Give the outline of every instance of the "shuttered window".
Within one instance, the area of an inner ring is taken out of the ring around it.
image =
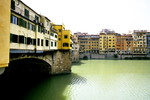
[[[11,9],[15,10],[15,1],[13,0],[11,0]]]
[[[29,18],[29,12],[26,8],[25,11],[25,17]]]
[[[24,36],[21,36],[20,34],[19,39],[19,43],[25,44],[23,43],[25,43]]]
[[[48,40],[46,40],[46,46],[49,46]]]
[[[10,42],[13,43],[18,43],[18,35],[12,34],[11,32],[10,37]]]
[[[40,46],[40,39],[38,37],[38,46]]]

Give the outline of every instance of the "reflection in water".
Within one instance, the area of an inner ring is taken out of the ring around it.
[[[60,75],[52,76],[44,78],[37,78],[23,79],[15,78],[7,80],[0,80],[0,86],[2,86],[0,96],[4,96],[5,93],[6,98],[10,97],[11,99],[18,100],[22,100],[20,99],[27,100],[150,100],[150,69],[149,64],[150,66],[150,61],[146,60],[147,61],[141,60],[86,60],[81,63],[82,64],[77,65],[73,65],[72,70],[73,74]]]
[[[39,84],[30,91],[27,95],[26,100],[68,100],[68,97],[64,95],[63,94],[63,93],[65,89],[68,85],[82,84],[86,83],[86,79],[77,75],[78,74],[65,74],[67,75],[57,76],[53,76],[50,78],[49,78],[41,83]],[[37,97],[38,94],[38,99]]]

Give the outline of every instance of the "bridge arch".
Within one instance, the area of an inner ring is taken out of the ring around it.
[[[42,59],[36,58],[23,58],[19,59],[11,60],[9,64],[9,67],[5,69],[4,75],[5,74],[7,76],[15,76],[15,77],[19,75],[20,76],[37,76],[41,75],[39,76],[45,75],[49,75],[51,72],[51,67],[52,65],[46,61]]]

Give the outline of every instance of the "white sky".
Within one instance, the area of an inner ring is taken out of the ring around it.
[[[90,34],[95,34],[99,33],[102,29],[106,28],[108,29],[112,29],[119,33],[128,33],[129,30],[138,29],[144,29],[142,30],[150,29],[150,0],[22,0],[23,2],[36,11],[36,12],[46,16],[53,22],[57,24],[61,24],[64,23],[67,29],[71,30],[73,33],[78,31],[81,32],[87,32]]]

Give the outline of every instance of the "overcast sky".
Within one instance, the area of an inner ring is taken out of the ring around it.
[[[73,33],[78,31],[81,32],[87,32],[90,34],[96,34],[100,32],[103,28],[112,29],[119,33],[128,33],[129,30],[137,29],[141,29],[145,30],[146,29],[150,29],[150,0],[22,0],[23,2],[33,9],[38,13],[46,16],[53,22],[57,24],[61,24],[64,23],[67,29],[71,30]]]

